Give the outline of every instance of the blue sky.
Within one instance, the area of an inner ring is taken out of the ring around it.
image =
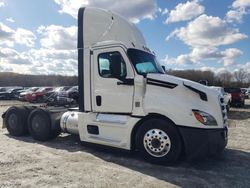
[[[194,0],[184,1],[162,0],[135,0],[131,1],[123,0],[24,0],[0,0],[0,72],[4,71],[31,74],[52,74],[75,75],[77,74],[76,34],[77,24],[76,16],[78,7],[83,6],[94,6],[109,9],[120,14],[136,24],[144,35],[148,45],[156,54],[160,62],[168,68],[175,69],[198,69],[205,70],[209,69],[218,72],[227,70],[232,71],[242,68],[250,73],[250,29],[249,25],[250,21],[250,0],[226,0],[222,1],[214,0]]]

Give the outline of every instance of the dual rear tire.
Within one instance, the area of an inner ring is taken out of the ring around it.
[[[61,132],[60,125],[57,123],[59,123],[57,120],[55,125],[53,128],[51,118],[49,112],[38,108],[32,111],[28,118],[28,128],[29,132],[34,139],[40,141],[47,141],[56,138]]]
[[[15,136],[24,136],[28,134],[29,133],[28,130],[27,121],[29,113],[28,109],[24,107],[18,107],[14,106],[10,108],[9,108],[6,113],[4,119],[4,123],[10,135]]]
[[[48,111],[42,109],[36,108],[38,109],[34,109],[34,107],[14,107],[16,106],[9,108],[6,113],[4,119],[4,123],[10,135],[15,136],[24,136],[29,134],[36,140],[41,141],[45,141],[50,140],[56,138],[61,132],[59,119],[54,122],[54,126],[52,126],[52,123],[50,115]]]

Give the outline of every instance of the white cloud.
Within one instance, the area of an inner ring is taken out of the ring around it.
[[[250,73],[250,61],[248,62],[247,62],[244,64],[238,64],[237,69],[236,71],[242,69],[249,73]]]
[[[161,13],[163,15],[165,15],[169,13],[169,11],[166,7]]]
[[[32,49],[25,53],[23,54],[31,59],[32,63],[31,67],[30,65],[28,71],[33,74],[51,74],[72,75],[77,75],[77,51],[75,50],[68,50],[48,49],[43,48],[41,49]]]
[[[65,13],[77,18],[77,14],[79,7],[86,7],[88,6],[93,7],[97,7],[106,9],[111,10],[125,17],[131,21],[135,23],[139,22],[140,20],[147,19],[154,19],[158,10],[156,0],[135,0],[131,1],[123,0],[116,1],[112,0],[73,0],[75,1],[67,0],[54,0],[56,3],[60,5],[60,13]]]
[[[230,23],[241,23],[244,15],[249,14],[249,11],[247,11],[247,7],[248,9],[250,6],[250,0],[235,0],[232,4],[232,8],[228,11],[226,15],[225,20]]]
[[[9,48],[4,48],[0,49],[0,59],[1,71],[6,70],[7,66],[14,72],[19,72],[27,74],[50,74],[73,75],[77,75],[77,59],[76,40],[76,36],[77,28],[74,26],[69,27],[65,27],[52,25],[46,27],[41,25],[37,30],[40,38],[41,49],[30,49],[24,52],[17,52],[16,50]]]
[[[41,48],[43,49],[32,49],[28,52],[31,57],[32,55],[34,59],[39,60],[43,59],[45,61],[49,59],[56,59],[60,60],[69,59],[77,59],[77,51],[75,50],[61,50],[51,49],[47,49]]]
[[[232,5],[233,8],[237,8],[250,6],[250,0],[235,0]]]
[[[6,58],[4,57],[12,57],[18,55],[18,52],[16,50],[9,48],[1,48],[0,51],[0,58],[2,57]]]
[[[71,50],[76,49],[77,39],[77,26],[65,27],[53,25],[51,25],[47,27],[43,26],[40,26],[38,29],[38,33],[42,35],[41,36],[40,42],[42,47],[46,48],[62,50]]]
[[[199,47],[197,48],[193,48],[193,50],[188,54],[184,54],[180,55],[175,58],[170,58],[167,56],[163,61],[164,63],[169,64],[173,64],[184,65],[193,64],[204,63],[207,61],[216,61],[223,64],[226,67],[235,63],[235,59],[243,54],[244,53],[240,50],[236,48],[229,48],[223,51],[219,51],[217,48],[213,47],[208,48],[204,47],[205,48]]]
[[[5,5],[4,1],[2,0],[0,0],[0,7],[4,7]]]
[[[15,36],[15,31],[7,26],[0,22],[0,45],[3,44],[7,45],[8,46],[13,46],[14,44],[15,38],[14,34]]]
[[[210,46],[215,46],[226,45],[234,43],[240,40],[248,38],[247,37],[247,35],[241,33],[236,29],[227,27],[226,23],[218,17],[208,16],[204,14],[194,20],[188,23],[187,27],[182,27],[172,32],[166,39],[167,40],[175,36],[179,38],[181,40],[186,44],[192,47],[203,46],[209,47]]]
[[[243,54],[243,52],[238,49],[234,48],[229,48],[222,52],[221,53],[223,57],[222,60],[223,58],[223,62],[224,66],[229,66],[235,63],[235,59]]]
[[[9,71],[27,74],[50,74],[73,75],[77,75],[77,50],[66,50],[44,49],[32,49],[28,51],[24,52],[17,52],[16,50],[9,48],[0,48],[0,71]]]
[[[16,21],[14,19],[10,17],[11,18],[7,18],[6,21],[13,23]]]
[[[199,15],[203,13],[205,9],[203,6],[199,5],[199,2],[196,0],[192,0],[194,1],[188,1],[185,3],[181,3],[176,6],[175,9],[170,11],[169,16],[166,21],[166,23],[171,23],[175,22],[184,21],[190,20]]]
[[[16,43],[25,45],[29,47],[33,47],[34,45],[35,39],[36,41],[36,37],[33,33],[33,32],[30,31],[25,29],[19,28],[18,28],[15,33],[15,41]]]
[[[16,30],[12,29],[9,27],[0,22],[0,45],[5,45],[9,47],[13,47],[15,43],[16,44],[19,44],[24,45],[29,47],[33,47],[36,39],[36,37],[31,31],[21,28],[17,28]]]
[[[241,23],[244,15],[246,14],[246,12],[244,8],[238,8],[240,9],[233,10],[229,10],[226,15],[226,18],[225,18],[227,22],[231,23],[233,22],[237,22]]]

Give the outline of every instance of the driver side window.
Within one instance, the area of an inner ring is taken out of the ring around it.
[[[127,74],[125,61],[124,60],[122,56],[119,52],[115,51],[116,52],[110,52],[102,53],[98,55],[98,66],[99,74],[101,77],[108,78],[115,78],[112,72],[112,65],[113,67],[115,63],[115,68],[120,69],[120,77],[126,77]]]

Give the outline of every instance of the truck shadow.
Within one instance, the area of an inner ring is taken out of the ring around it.
[[[36,142],[45,146],[70,152],[73,154],[76,152],[87,152],[107,162],[113,163],[157,179],[182,187],[248,187],[250,184],[250,153],[238,150],[226,149],[219,158],[213,159],[203,159],[200,161],[196,161],[188,162],[183,160],[173,166],[154,165],[144,161],[132,153],[107,147],[92,145],[94,144],[82,144],[77,136],[64,134],[59,136],[58,138],[49,142]],[[18,140],[33,143],[35,142],[31,137],[14,137]]]

